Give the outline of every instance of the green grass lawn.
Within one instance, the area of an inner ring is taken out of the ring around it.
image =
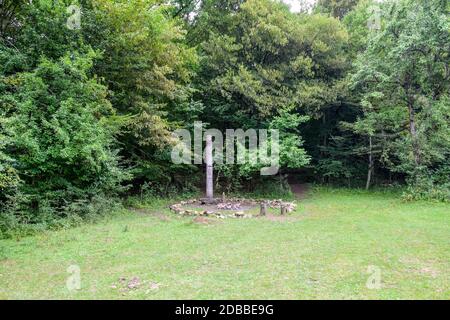
[[[263,218],[215,220],[209,224],[194,223],[192,218],[175,216],[166,209],[169,202],[158,200],[142,209],[117,213],[107,220],[71,229],[49,232],[17,240],[0,240],[0,299],[60,299],[332,299],[450,299],[450,204],[422,202],[402,203],[396,195],[379,192],[369,193],[351,190],[318,189],[299,202],[298,210],[284,220]],[[82,289],[69,291],[66,286],[69,265],[79,265]],[[371,275],[368,271],[369,265],[380,271],[381,287],[377,289],[368,289],[366,283]]]

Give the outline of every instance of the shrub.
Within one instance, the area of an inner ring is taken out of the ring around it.
[[[102,85],[89,73],[92,66],[92,62],[98,55],[90,49],[85,52],[67,55],[57,61],[45,59],[31,72],[22,72],[2,79],[0,103],[4,105],[1,131],[8,142],[0,155],[0,188],[17,189],[16,193],[3,198],[3,209],[9,213],[2,218],[3,231],[15,223],[43,223],[50,227],[54,221],[72,214],[83,217],[99,213],[105,205],[94,199],[114,197],[123,190],[121,182],[129,176],[120,166],[114,135],[120,127],[114,120],[114,113],[108,100],[106,87]],[[17,178],[23,182],[18,185]]]

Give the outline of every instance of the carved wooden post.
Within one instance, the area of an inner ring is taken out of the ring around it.
[[[211,135],[207,135],[206,138],[205,160],[206,164],[206,196],[208,200],[212,202],[213,200],[213,165],[212,144],[212,139]]]
[[[265,216],[267,211],[267,205],[265,201],[264,201],[260,203],[260,214],[261,216]]]
[[[286,207],[284,204],[281,204],[280,207],[281,211],[280,209],[281,213],[280,211],[281,215],[282,215],[286,214],[286,210],[287,212]]]

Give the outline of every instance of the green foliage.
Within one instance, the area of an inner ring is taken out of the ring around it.
[[[65,56],[55,62],[44,58],[34,71],[19,73],[3,79],[5,84],[0,98],[3,106],[3,130],[9,144],[5,150],[6,155],[14,161],[14,168],[22,182],[19,186],[19,197],[15,197],[10,209],[14,211],[19,221],[30,223],[48,220],[46,216],[63,217],[69,212],[78,212],[82,215],[82,210],[73,210],[77,203],[87,202],[96,196],[116,196],[121,189],[120,184],[127,176],[119,166],[117,152],[114,147],[114,135],[118,129],[112,118],[114,112],[106,97],[106,88],[89,75],[95,53],[91,51],[86,54],[77,53]]]
[[[380,24],[382,24],[381,7],[384,5],[373,0],[360,0],[353,10],[346,14],[342,21],[345,25],[349,33],[349,47],[347,52],[351,55],[352,60],[356,59],[356,54],[365,50],[369,36],[371,32],[369,28],[368,24],[377,12],[379,8],[380,17]]]
[[[445,167],[440,167],[435,171],[421,172],[409,178],[408,186],[402,195],[403,199],[408,201],[415,200],[432,200],[446,202],[450,202],[450,183],[449,179],[450,173],[450,169],[448,165]]]
[[[432,173],[441,171],[442,166],[447,167],[450,149],[449,138],[449,101],[448,96],[449,88],[449,71],[450,31],[446,4],[441,1],[401,1],[392,3],[385,8],[386,24],[383,30],[370,38],[367,49],[358,60],[357,70],[353,78],[354,88],[364,93],[362,104],[364,115],[355,125],[355,129],[362,134],[374,136],[381,151],[382,161],[389,169],[408,174],[410,184],[423,184],[425,177],[430,177],[430,183],[433,183]],[[448,178],[441,186],[448,185]]]
[[[303,115],[308,114],[315,116],[325,104],[334,99],[335,94],[333,86],[342,75],[347,67],[343,51],[348,35],[338,20],[319,15],[292,14],[285,5],[272,1],[247,1],[230,9],[205,7],[206,12],[198,18],[197,33],[205,18],[211,27],[206,40],[201,43],[201,67],[196,81],[199,85],[199,98],[207,108],[201,118],[213,127],[221,129],[232,128],[275,128],[281,130],[280,141],[281,168],[300,168],[309,163],[310,158],[305,151],[299,129],[301,123],[307,120]],[[224,170],[228,174],[236,174],[243,177],[255,179],[254,173],[262,166],[247,164],[231,170]],[[217,14],[217,10],[221,10],[222,14]]]
[[[177,25],[176,20],[169,19],[165,14],[165,7],[160,5],[160,1],[151,0],[123,1],[95,0],[91,11],[87,17],[87,23],[82,30],[92,47],[104,53],[104,58],[95,63],[95,70],[98,75],[104,78],[107,86],[114,93],[110,98],[112,104],[120,113],[132,115],[127,124],[132,141],[126,141],[141,146],[153,146],[160,147],[170,142],[170,124],[167,118],[167,113],[178,104],[183,104],[190,95],[190,89],[187,83],[192,74],[192,68],[196,62],[195,51],[183,44],[184,31]]]
[[[4,206],[9,196],[13,195],[19,185],[20,181],[17,171],[13,166],[13,160],[8,156],[3,151],[6,139],[4,135],[0,135],[1,142],[0,151],[0,209]]]
[[[311,159],[303,148],[302,149],[303,143],[298,129],[300,124],[309,120],[309,116],[301,116],[297,114],[291,114],[287,112],[283,112],[280,116],[274,117],[269,126],[269,128],[278,130],[280,135],[280,144],[279,148],[280,162],[280,167],[290,168],[294,169],[303,167],[309,163]]]
[[[122,147],[121,153],[132,169],[134,189],[139,189],[139,185],[146,182],[158,183],[162,189],[166,189],[167,184],[182,185],[186,184],[185,178],[193,169],[170,166],[170,147],[173,140],[170,131],[194,120],[203,108],[202,104],[192,100],[191,96],[195,90],[189,83],[197,64],[196,48],[188,47],[184,41],[185,32],[178,20],[167,15],[167,7],[160,1],[151,0],[125,1],[95,0],[85,15],[82,31],[85,39],[95,49],[103,52],[103,58],[96,61],[94,68],[95,73],[104,80],[110,93],[108,97],[117,114],[123,115],[123,126],[118,139]]]
[[[226,19],[229,24],[223,27],[220,34],[212,33],[207,41],[202,44],[203,54],[201,76],[202,103],[210,107],[204,118],[213,125],[220,124],[231,127],[256,128],[267,125],[271,118],[284,110],[291,110],[303,107],[312,109],[322,101],[321,97],[326,96],[329,86],[325,83],[341,76],[346,64],[342,54],[342,48],[348,36],[338,21],[321,16],[297,15],[290,13],[286,7],[277,2],[266,1],[247,1],[241,6],[239,11]]]
[[[357,5],[360,0],[318,0],[317,2],[316,9],[318,12],[327,13],[337,18],[341,19],[352,10],[355,5]]]

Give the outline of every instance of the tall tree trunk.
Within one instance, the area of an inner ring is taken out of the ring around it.
[[[366,184],[366,189],[367,191],[370,187],[372,177],[374,166],[373,156],[372,149],[372,136],[369,136],[369,157],[368,172]]]

